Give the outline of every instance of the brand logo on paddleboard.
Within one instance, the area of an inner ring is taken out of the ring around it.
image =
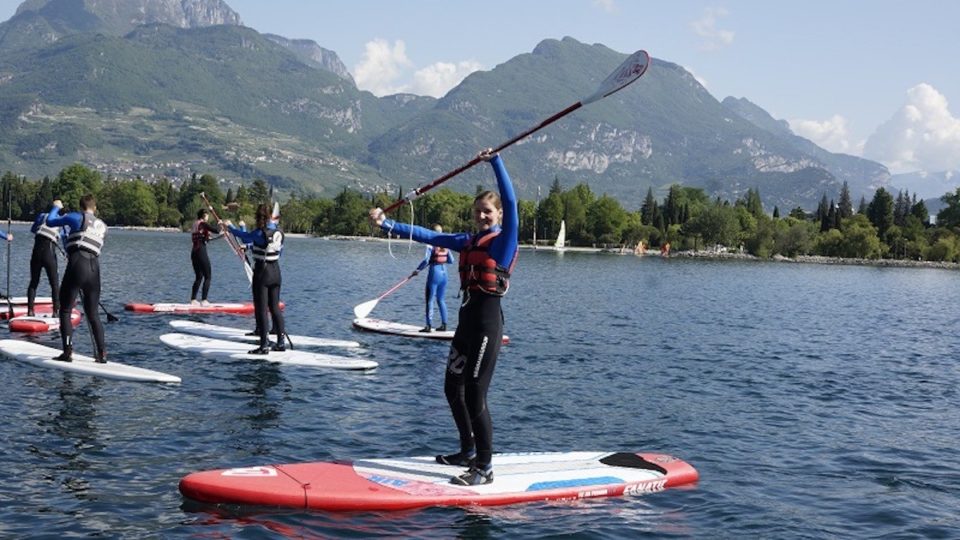
[[[259,467],[236,468],[227,470],[222,473],[222,476],[241,477],[277,477],[277,470],[272,467],[267,467],[261,466]]]
[[[639,495],[661,491],[665,489],[666,479],[659,479],[661,480],[648,481],[627,485],[624,489],[623,495]]]

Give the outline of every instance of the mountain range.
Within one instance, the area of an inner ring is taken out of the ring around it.
[[[440,99],[407,94],[379,97],[358,88],[337,54],[312,41],[259,33],[242,25],[240,16],[221,0],[28,0],[0,28],[0,169],[36,176],[55,174],[62,166],[79,161],[114,175],[183,178],[194,172],[211,172],[233,182],[261,177],[282,190],[330,195],[346,185],[362,190],[409,188],[425,182],[469,160],[481,147],[494,146],[589,94],[626,56],[601,44],[584,44],[572,38],[550,39],[488,71],[474,72]],[[770,207],[815,206],[824,192],[834,198],[845,180],[855,197],[870,196],[876,187],[890,184],[890,174],[881,164],[821,149],[746,99],[716,100],[690,73],[675,63],[655,58],[647,74],[629,88],[581,110],[503,153],[520,195],[528,199],[558,178],[565,187],[581,182],[637,208],[649,187],[662,194],[672,182],[705,189],[710,195],[732,199],[756,187]],[[471,193],[477,184],[490,181],[488,172],[477,170],[448,185]]]

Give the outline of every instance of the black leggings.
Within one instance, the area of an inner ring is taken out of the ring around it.
[[[191,251],[191,261],[195,275],[195,279],[192,286],[191,296],[191,300],[195,299],[202,283],[202,300],[207,300],[210,287],[210,282],[212,274],[211,264],[206,250],[206,246],[204,245],[199,248]]]
[[[461,452],[470,453],[476,448],[478,467],[484,467],[491,464],[493,428],[486,397],[493,374],[503,335],[503,318],[499,297],[475,291],[464,291],[464,301],[459,312],[459,321],[450,350],[444,384],[444,391],[459,433]]]
[[[30,280],[27,291],[28,310],[33,313],[37,289],[40,280],[41,270],[45,270],[50,285],[51,295],[54,305],[54,312],[58,311],[59,301],[59,289],[56,245],[50,239],[37,235],[30,261]]]
[[[278,344],[282,344],[285,333],[283,314],[279,306],[279,302],[282,280],[279,264],[275,262],[269,262],[257,261],[255,265],[252,287],[257,329],[260,339],[260,346],[265,347],[269,346],[268,331],[269,325],[267,320],[268,314],[272,317],[272,328],[277,336]]]
[[[98,307],[101,287],[99,261],[98,257],[81,249],[69,254],[68,261],[60,291],[60,306],[59,313],[61,338],[64,348],[72,347],[72,339],[73,327],[71,323],[71,314],[78,294],[82,294],[83,308],[87,321],[93,331],[96,349],[95,353],[98,358],[104,356],[105,350],[103,325],[99,317]]]

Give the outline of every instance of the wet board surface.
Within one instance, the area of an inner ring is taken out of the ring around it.
[[[400,336],[410,338],[431,339],[452,341],[455,331],[449,330],[443,332],[439,332],[435,330],[431,332],[419,332],[423,327],[371,318],[359,318],[353,320],[353,326],[358,329],[377,333]],[[502,339],[504,344],[509,343],[510,339],[508,335],[504,335]]]
[[[238,341],[255,344],[259,342],[259,336],[246,335],[250,330],[246,329],[222,326],[186,320],[173,320],[168,323],[180,332],[230,341]],[[296,347],[308,346],[316,347],[360,348],[360,343],[354,341],[313,337],[309,336],[291,335],[290,338]],[[276,339],[276,335],[271,335],[271,339]]]
[[[431,506],[501,505],[539,501],[564,500],[645,494],[696,482],[699,474],[692,466],[674,456],[653,453],[609,452],[549,452],[545,453],[497,454],[493,457],[494,482],[479,486],[458,486],[449,483],[450,478],[461,473],[465,468],[438,464],[432,456],[403,458],[256,466],[194,473],[183,478],[178,486],[184,496],[201,502],[294,507],[333,511],[378,510],[400,510]]]
[[[47,313],[33,316],[21,315],[10,319],[8,325],[11,332],[32,333],[39,333],[59,330],[60,326],[59,316],[51,313]],[[73,327],[79,326],[82,316],[79,310],[74,309],[71,314],[71,322]]]
[[[310,367],[350,370],[368,370],[376,368],[378,364],[374,361],[366,359],[326,354],[300,350],[272,351],[266,355],[248,354],[253,345],[179,333],[169,333],[159,336],[162,343],[174,348],[207,356],[266,361],[282,364]]]
[[[27,306],[27,297],[23,296],[18,296],[9,298],[9,303],[15,306]],[[35,299],[35,307],[44,304],[52,304],[53,302],[52,297],[38,296]],[[8,302],[7,298],[0,299],[0,304],[5,306]]]
[[[140,382],[181,383],[180,377],[161,372],[110,361],[103,364],[97,363],[90,357],[74,353],[72,362],[63,362],[51,359],[61,353],[61,350],[26,341],[20,340],[7,339],[0,341],[0,354],[12,359],[29,363],[40,367],[60,370],[111,379]]]
[[[198,305],[187,303],[129,303],[125,305],[125,310],[137,313],[218,313],[241,314],[252,314],[255,306],[251,303],[212,303],[206,306]],[[284,310],[285,304],[280,301],[280,308]]]

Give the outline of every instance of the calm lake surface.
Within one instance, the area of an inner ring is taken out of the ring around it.
[[[122,320],[106,326],[110,359],[177,374],[184,384],[165,386],[102,380],[0,359],[0,403],[6,419],[0,444],[0,537],[249,538],[297,537],[528,538],[573,535],[585,538],[684,537],[712,538],[957,537],[960,533],[959,271],[668,259],[522,251],[504,310],[511,344],[502,349],[490,395],[497,451],[641,450],[671,453],[696,466],[702,478],[696,486],[636,497],[480,509],[440,508],[398,513],[331,513],[201,506],[184,500],[176,489],[180,477],[196,470],[287,462],[433,454],[455,450],[458,442],[442,391],[446,345],[352,331],[352,306],[373,298],[407,275],[422,258],[422,247],[394,241],[391,256],[385,243],[289,238],[282,262],[288,331],[292,333],[359,340],[381,367],[362,374],[193,357],[164,347],[158,340],[172,316],[124,313],[125,301],[187,301],[192,280],[187,233],[110,232],[102,259],[105,306]],[[242,269],[224,242],[209,246],[215,272],[211,300],[238,301],[249,297]],[[372,315],[422,325],[422,276],[380,303]],[[25,295],[32,236],[15,226],[12,292]],[[196,320],[252,328],[252,317],[221,315]],[[90,352],[86,323],[77,328],[77,351]],[[35,339],[59,346],[56,333]],[[454,317],[455,284],[447,292]]]

